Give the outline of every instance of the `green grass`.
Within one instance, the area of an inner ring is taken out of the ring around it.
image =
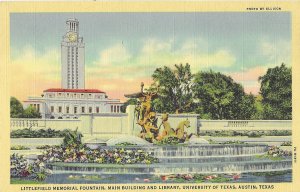
[[[10,183],[13,184],[44,184],[47,182],[32,180],[27,180],[23,179],[11,178]]]
[[[266,154],[264,155],[256,155],[255,158],[262,159],[269,159],[275,161],[280,161],[284,159],[284,158],[279,156],[273,157],[272,155],[268,155]]]
[[[271,172],[256,172],[252,173],[252,175],[259,176],[273,176],[280,175],[284,175],[290,172],[291,171],[275,171]]]

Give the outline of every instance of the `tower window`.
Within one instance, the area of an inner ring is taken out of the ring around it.
[[[89,107],[89,113],[92,113],[92,107]]]
[[[85,113],[85,107],[82,107],[82,113]]]

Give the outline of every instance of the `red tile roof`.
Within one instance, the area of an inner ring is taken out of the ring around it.
[[[51,88],[43,91],[44,92],[67,92],[82,93],[106,93],[102,91],[97,89],[69,89],[55,88]]]

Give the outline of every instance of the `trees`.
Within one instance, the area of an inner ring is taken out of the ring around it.
[[[11,97],[10,100],[10,117],[13,118],[39,118],[41,117],[40,113],[36,111],[37,110],[30,106],[24,110],[22,105],[20,101],[14,97]]]
[[[254,95],[250,93],[251,94],[247,94],[245,93],[242,97],[242,99],[238,106],[239,108],[235,113],[237,114],[235,119],[245,120],[250,119],[258,119],[256,118],[260,116],[257,115],[258,111],[257,105],[256,103],[256,99]]]
[[[152,76],[154,82],[152,85],[152,89],[159,87],[158,91],[159,97],[153,101],[154,107],[158,112],[178,113],[181,112],[192,112],[192,106],[193,102],[192,93],[191,86],[192,88],[192,80],[193,76],[191,72],[190,65],[188,64],[184,65],[179,63],[179,65],[175,64],[175,69],[173,70],[165,65],[163,68],[157,68],[154,72]]]
[[[126,111],[127,106],[130,105],[137,105],[138,102],[137,99],[133,98],[131,98],[127,100],[121,107],[121,112],[125,113]]]
[[[204,119],[252,119],[256,117],[257,108],[256,103],[256,98],[251,94],[246,94],[242,86],[234,81],[231,77],[223,74],[211,71],[207,72],[199,72],[194,75],[191,72],[189,63],[185,65],[179,64],[181,65],[176,65],[174,70],[168,67],[159,68],[155,70],[153,75],[152,75],[154,82],[151,89],[159,88],[159,98],[153,101],[153,105],[156,111],[162,113],[170,113],[191,112],[200,114],[200,117]]]
[[[215,119],[249,119],[254,116],[256,110],[254,105],[255,99],[253,95],[248,95],[244,92],[243,87],[239,84],[234,82],[230,76],[226,76],[218,72],[208,71],[210,72],[199,72],[195,75],[193,89],[195,101],[197,106],[196,110],[202,117],[200,118]]]
[[[275,119],[284,120],[288,120],[292,119],[292,75],[291,68],[286,67],[283,62],[282,65],[274,68],[269,68],[266,74],[258,78],[261,83],[260,92],[262,96],[262,103],[264,112],[263,114],[263,118],[272,120]]]
[[[20,101],[14,97],[11,97],[10,100],[10,117],[13,118],[21,118],[23,114],[23,112],[24,110],[22,105]]]
[[[41,116],[39,112],[34,108],[31,106],[30,106],[24,110],[22,117],[25,118],[40,118]]]

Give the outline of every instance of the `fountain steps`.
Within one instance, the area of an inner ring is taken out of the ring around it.
[[[143,174],[147,173],[152,174],[163,174],[196,173],[230,173],[253,172],[260,172],[286,170],[290,170],[292,166],[292,161],[289,159],[286,160],[278,161],[265,160],[259,161],[231,162],[227,162],[219,163],[221,162],[200,163],[188,163],[190,164],[182,163],[174,163],[170,164],[166,163],[161,163],[148,165],[142,164],[121,165],[107,164],[98,164],[90,163],[86,164],[72,163],[58,163],[52,164],[53,172],[56,173],[64,173],[68,172],[77,173],[84,173],[88,172],[90,173],[113,174]]]
[[[190,172],[191,171],[185,172],[181,172],[177,173],[171,172],[161,172],[163,171],[157,172],[126,172],[129,170],[123,171],[125,172],[119,171],[113,171],[115,172],[109,171],[106,172],[102,170],[101,171],[97,170],[89,170],[83,171],[85,170],[80,171],[68,170],[57,170],[53,171],[53,174],[86,174],[86,175],[90,174],[94,174],[113,175],[117,175],[121,174],[128,175],[143,175],[147,174],[158,175],[163,175],[182,174],[232,174],[251,173],[261,173],[279,171],[290,171],[293,169],[291,168],[285,168],[283,169],[278,169],[262,170],[258,170],[238,171],[225,171],[227,172],[222,171],[218,172],[218,171],[213,172],[209,171],[204,171],[198,172],[200,171]]]
[[[169,147],[159,147],[154,150],[153,151],[153,155],[157,157],[168,157],[170,158],[177,157],[202,156],[227,156],[246,155],[250,155],[264,153],[268,150],[268,146],[266,145],[237,145],[231,144],[229,145],[205,145],[191,146]]]
[[[128,164],[124,165],[116,164],[79,163],[52,163],[51,165],[54,173],[80,173],[121,174],[155,174],[159,175],[168,174],[197,173],[235,173],[258,172],[263,172],[289,170],[292,168],[292,158],[287,158],[276,161],[268,159],[262,159],[255,157],[258,155],[262,155],[266,153],[268,149],[268,145],[230,144],[226,145],[202,145],[180,146],[171,146],[131,147],[123,147],[129,150],[137,150],[142,149],[158,158],[159,163],[145,165],[147,164]],[[110,146],[106,146],[101,149],[114,149]]]
[[[261,161],[256,156],[264,155],[266,153],[258,153],[260,154],[244,155],[226,156],[178,156],[172,158],[166,157],[157,157],[161,163],[195,163],[222,162],[247,161]]]
[[[227,144],[223,145],[215,144],[203,144],[199,145],[190,145],[186,146],[182,145],[170,146],[152,146],[148,147],[140,146],[101,146],[101,149],[105,150],[105,149],[109,150],[117,148],[123,148],[127,150],[137,150],[141,149],[151,153],[157,157],[167,157],[171,158],[176,157],[202,156],[229,156],[242,155],[259,154],[264,153],[268,150],[268,146],[262,144],[258,145],[248,144]]]

